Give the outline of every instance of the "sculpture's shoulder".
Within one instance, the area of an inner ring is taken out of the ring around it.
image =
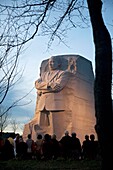
[[[42,78],[46,77],[49,73],[49,71],[46,71],[41,73],[41,78]]]

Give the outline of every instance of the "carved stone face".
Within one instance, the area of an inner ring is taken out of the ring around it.
[[[51,70],[55,70],[59,68],[59,61],[58,63],[59,60],[54,57],[51,57],[49,60],[49,69]]]

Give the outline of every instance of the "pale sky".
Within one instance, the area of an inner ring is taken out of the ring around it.
[[[35,112],[36,94],[36,90],[34,87],[34,82],[39,78],[40,66],[41,62],[46,59],[53,55],[72,54],[77,54],[82,56],[88,59],[92,62],[94,72],[95,70],[95,51],[93,41],[92,28],[88,28],[84,29],[77,28],[68,32],[67,37],[65,43],[68,45],[66,46],[63,44],[56,42],[55,41],[51,47],[51,49],[47,50],[47,46],[48,38],[46,37],[36,37],[26,46],[28,46],[26,50],[22,55],[20,59],[20,68],[26,67],[24,71],[23,76],[20,81],[11,92],[10,94],[10,98],[7,99],[7,104],[14,100],[15,99],[21,97],[32,89],[33,89],[32,92],[21,102],[24,103],[28,102],[31,100],[33,101],[28,105],[23,106],[14,108],[11,112],[14,119],[16,118],[17,121],[24,124],[29,122],[30,119],[34,116]],[[103,16],[105,23],[112,38],[113,38],[113,1],[111,0],[106,0],[105,5],[103,5],[103,9],[104,11]],[[12,131],[9,126],[5,131]],[[19,129],[16,131],[21,132],[23,130]]]

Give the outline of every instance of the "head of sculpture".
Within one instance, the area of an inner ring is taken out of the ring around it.
[[[51,70],[55,70],[60,69],[61,65],[61,59],[59,57],[53,56],[49,59],[48,65],[49,63],[49,69]]]

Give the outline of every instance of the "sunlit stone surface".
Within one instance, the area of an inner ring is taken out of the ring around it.
[[[55,57],[57,61],[60,57],[61,66],[56,71],[61,70],[57,73],[60,74],[61,71],[66,72],[67,79],[67,81],[65,76],[65,81],[67,82],[63,84],[63,89],[58,92],[54,92],[42,94],[41,96],[37,95],[37,98],[35,114],[33,120],[24,126],[23,137],[25,141],[27,136],[30,132],[32,135],[32,137],[35,141],[38,133],[43,133],[41,134],[49,133],[51,136],[54,132],[57,136],[57,139],[59,139],[63,136],[65,131],[68,130],[70,133],[75,132],[82,142],[84,139],[85,134],[89,134],[93,133],[96,137],[94,126],[95,126],[96,119],[95,121],[94,100],[93,88],[94,84],[94,76],[92,67],[92,63],[88,60],[78,55],[64,55],[60,56],[60,55]],[[43,77],[48,74],[49,70],[48,63],[49,59],[42,61],[42,63],[40,69],[40,75]],[[53,77],[52,80],[47,77],[46,78],[47,80],[52,82],[53,83],[59,79],[57,78],[56,77],[55,72]],[[61,78],[61,76],[58,77]]]

